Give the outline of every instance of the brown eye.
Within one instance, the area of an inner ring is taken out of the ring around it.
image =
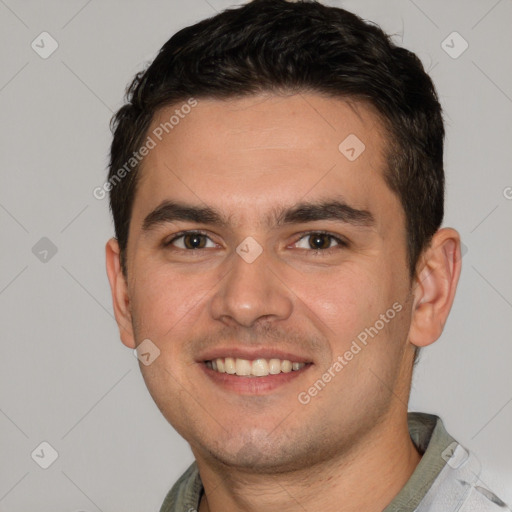
[[[313,232],[306,234],[297,241],[295,245],[299,248],[312,250],[314,252],[325,252],[331,249],[346,247],[348,244],[341,239],[328,233],[318,232]]]
[[[206,243],[205,239],[207,238],[203,235],[199,234],[188,234],[183,237],[185,247],[188,249],[200,249],[205,247]]]
[[[208,247],[215,247],[215,244],[210,240],[208,236],[198,232],[188,232],[180,234],[169,241],[166,245],[175,247],[181,249],[188,250],[203,249],[207,247],[208,242],[211,244]]]
[[[309,244],[312,249],[328,249],[330,246],[332,237],[328,235],[324,234],[315,234],[313,235],[309,235]]]

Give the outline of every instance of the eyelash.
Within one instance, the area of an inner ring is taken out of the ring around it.
[[[324,249],[303,249],[315,256],[320,256],[330,254],[333,250],[345,248],[349,246],[349,243],[337,236],[322,230],[318,230],[314,231],[302,232],[295,244],[307,236],[318,235],[324,235],[335,241],[338,245]],[[164,242],[164,247],[174,250],[184,251],[192,253],[200,251],[202,249],[191,249],[173,248],[172,243],[181,238],[187,235],[201,235],[211,239],[206,232],[199,230],[191,230],[187,231],[183,231],[176,234],[169,240]]]

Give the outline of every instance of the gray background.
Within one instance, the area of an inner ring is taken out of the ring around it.
[[[113,233],[106,200],[96,200],[91,191],[104,182],[110,136],[108,120],[121,103],[125,85],[178,28],[214,14],[232,2],[221,0],[153,1],[32,1],[0,0],[0,70],[1,152],[0,222],[2,235],[0,297],[2,357],[0,363],[0,511],[21,512],[37,507],[37,511],[156,511],[169,487],[193,459],[188,447],[161,416],[144,386],[134,354],[120,343],[104,267],[104,243]],[[511,378],[512,258],[512,187],[512,76],[509,53],[512,47],[512,0],[448,1],[331,1],[376,22],[419,55],[436,82],[445,111],[447,130],[447,211],[445,224],[458,228],[467,249],[456,302],[441,340],[424,352],[415,376],[410,408],[440,414],[452,435],[477,454],[484,467],[481,479],[507,501],[512,503],[512,382]],[[47,52],[51,41],[38,36],[47,30],[60,46],[45,60],[30,47],[33,40]],[[45,440],[58,452],[58,459],[46,470],[38,465],[50,462],[51,450],[43,448],[30,455]],[[457,31],[470,46],[455,59],[464,42],[451,32]]]

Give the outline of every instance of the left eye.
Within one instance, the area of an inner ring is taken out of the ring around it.
[[[319,233],[309,233],[303,236],[299,241],[295,243],[296,246],[303,249],[312,249],[316,251],[320,251],[327,250],[332,248],[331,244],[332,240],[336,242],[336,246],[345,246],[347,245],[344,241],[339,238],[334,236],[327,233],[317,232]]]

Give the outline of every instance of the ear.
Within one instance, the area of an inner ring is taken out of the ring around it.
[[[121,269],[120,256],[120,249],[117,239],[111,238],[106,245],[106,266],[108,278],[110,283],[115,317],[119,328],[121,340],[123,344],[130,348],[135,348],[135,338],[133,332],[130,301],[126,279]]]
[[[461,268],[460,236],[456,230],[449,228],[444,228],[437,231],[433,237],[430,245],[424,252],[418,264],[413,293],[414,297],[411,326],[409,336],[410,343],[418,347],[426,346],[436,341],[441,335],[453,302],[460,274]]]

